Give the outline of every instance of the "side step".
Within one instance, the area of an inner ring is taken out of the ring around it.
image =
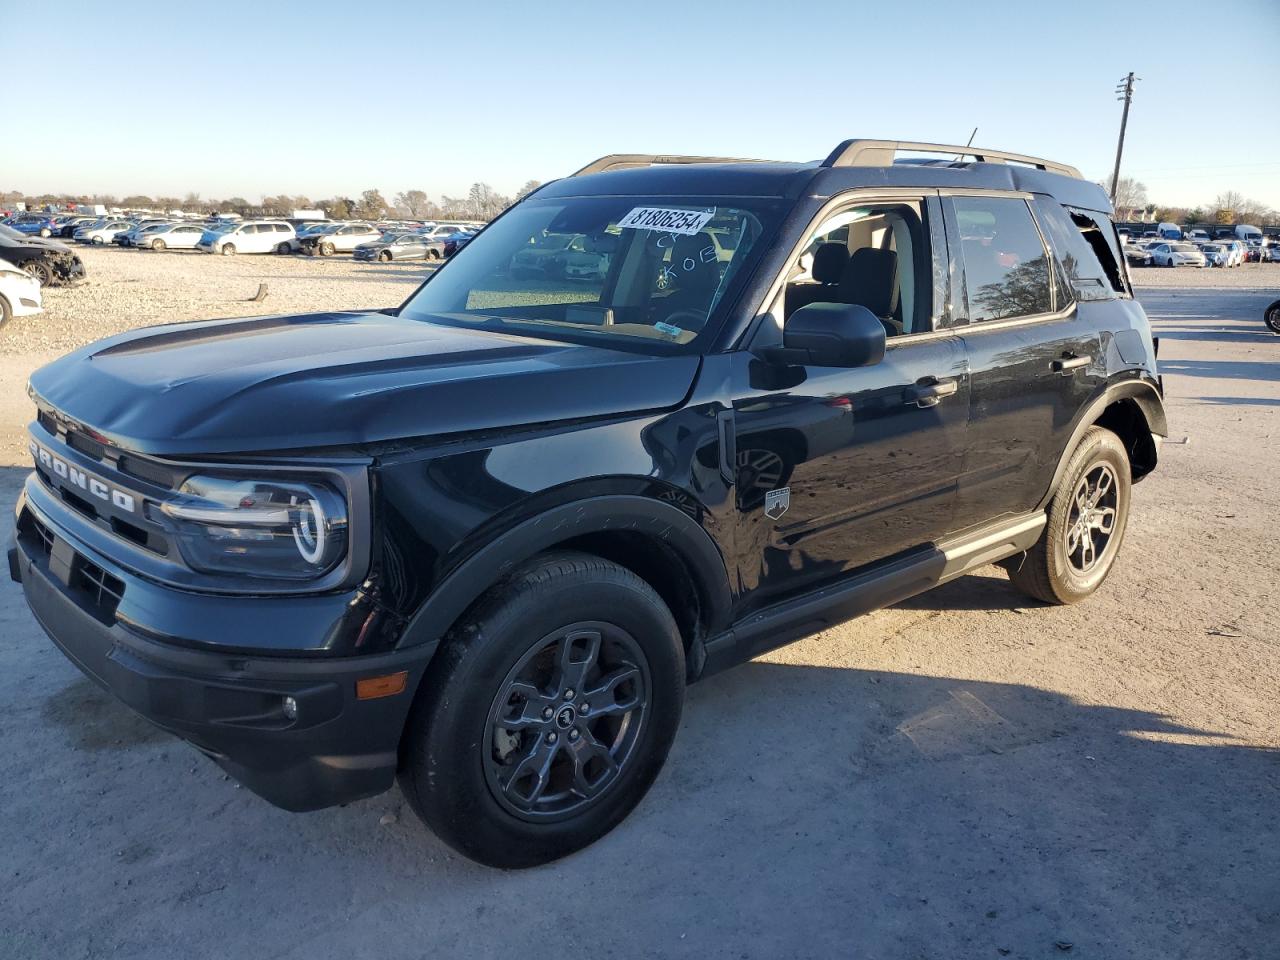
[[[785,601],[735,623],[731,629],[705,641],[703,661],[696,677],[702,678],[868,612],[897,603],[988,564],[1025,551],[1035,543],[1048,520],[1043,510],[997,521],[928,546],[921,547],[863,569],[834,584]]]

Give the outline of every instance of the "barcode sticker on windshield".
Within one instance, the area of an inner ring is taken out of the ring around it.
[[[678,234],[693,235],[699,233],[715,214],[715,208],[699,211],[673,208],[635,207],[619,221],[618,227],[625,229],[649,229]]]

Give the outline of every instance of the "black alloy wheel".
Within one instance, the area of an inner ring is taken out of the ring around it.
[[[645,723],[648,704],[648,664],[634,637],[618,625],[602,622],[580,622],[567,625],[541,638],[510,671],[496,695],[487,720],[490,745],[485,757],[485,776],[499,804],[518,817],[534,820],[568,817],[592,803],[613,785],[629,759]]]

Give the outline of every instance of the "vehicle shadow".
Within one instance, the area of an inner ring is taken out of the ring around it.
[[[893,609],[938,611],[957,610],[1007,610],[1042,607],[1042,604],[1018,590],[997,566],[988,566],[895,604]]]

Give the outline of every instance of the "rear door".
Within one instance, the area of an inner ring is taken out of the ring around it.
[[[1082,314],[1032,213],[1031,195],[956,194],[944,197],[950,245],[965,282],[956,303],[971,379],[969,431],[956,509],[957,527],[963,529],[1001,516],[1033,510],[1046,492],[1077,413],[1087,404],[1105,373],[1096,318]]]
[[[866,565],[939,538],[951,529],[964,448],[969,399],[963,343],[946,328],[947,259],[938,199],[906,196],[887,200],[855,200],[822,216],[802,245],[753,346],[780,340],[787,315],[788,288],[809,282],[799,254],[817,245],[844,244],[848,258],[842,283],[829,289],[823,299],[862,304],[883,318],[888,335],[885,357],[878,364],[854,369],[770,363],[747,351],[733,355],[732,383],[739,574],[744,593],[741,613],[824,585]]]

